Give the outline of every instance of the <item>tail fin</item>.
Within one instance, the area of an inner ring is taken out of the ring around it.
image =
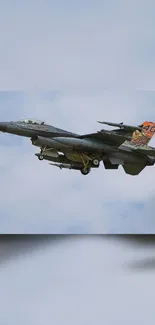
[[[136,130],[133,134],[130,142],[135,145],[140,146],[147,145],[150,141],[155,133],[155,123],[151,122],[145,122],[141,124],[140,127],[142,127],[142,131],[140,131]]]

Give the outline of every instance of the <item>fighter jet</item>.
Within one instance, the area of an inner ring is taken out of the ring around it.
[[[148,144],[155,132],[155,123],[151,122],[145,122],[138,126],[126,125],[122,123],[98,122],[99,123],[114,127],[114,129],[110,130],[102,129],[95,133],[85,134],[81,135],[64,130],[50,125],[42,121],[38,121],[30,119],[27,119],[15,122],[0,122],[0,131],[21,136],[30,138],[32,145],[36,146],[40,148],[40,152],[35,154],[39,160],[45,160],[50,161],[50,165],[58,167],[61,169],[66,168],[80,171],[84,175],[88,175],[92,168],[99,168],[101,162],[102,162],[106,170],[117,170],[121,165],[124,169],[125,173],[132,175],[138,175],[147,166],[153,166],[155,163],[155,148],[148,146]]]

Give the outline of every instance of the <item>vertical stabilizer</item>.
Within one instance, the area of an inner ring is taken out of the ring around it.
[[[133,132],[133,134],[130,143],[135,145],[138,146],[148,145],[148,144],[152,138],[155,133],[155,123],[151,122],[145,122],[141,124],[140,127],[142,127],[142,131],[137,130]]]

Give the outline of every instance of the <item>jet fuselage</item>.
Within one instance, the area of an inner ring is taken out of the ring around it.
[[[67,137],[68,136],[75,136],[77,135],[73,133],[62,129],[60,129],[50,125],[41,125],[29,124],[29,125],[23,122],[0,122],[0,131],[3,132],[12,134],[25,137],[29,137],[30,138],[34,136],[40,136],[53,137],[58,135]]]
[[[10,122],[0,122],[0,131],[3,132],[30,138],[33,145],[41,148],[41,154],[43,154],[43,149],[46,155],[45,159],[58,162],[62,162],[65,169],[70,160],[72,165],[73,169],[78,169],[79,164],[84,164],[85,171],[87,166],[91,166],[90,162],[94,160],[94,166],[99,167],[99,163],[101,160],[107,164],[107,169],[115,169],[114,166],[125,165],[140,166],[153,165],[155,161],[155,158],[153,158],[131,151],[121,150],[121,145],[126,141],[130,141],[131,135],[129,130],[131,126],[126,126],[127,130],[123,130],[121,125],[121,130],[117,130],[107,131],[103,129],[98,133],[81,136],[77,134],[46,124],[43,122],[31,120],[22,120],[24,121]],[[141,132],[142,127],[137,127],[137,132]],[[58,152],[65,154],[60,156]],[[48,152],[50,155],[49,159],[48,158]],[[136,128],[131,127],[132,130]]]

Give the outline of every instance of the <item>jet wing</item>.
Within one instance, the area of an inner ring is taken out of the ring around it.
[[[119,134],[114,131],[102,130],[95,133],[82,135],[77,138],[85,139],[89,138],[93,139],[91,140],[96,139],[101,140],[114,145],[119,146],[125,142],[125,141],[130,139],[131,137],[128,136],[124,134]]]

